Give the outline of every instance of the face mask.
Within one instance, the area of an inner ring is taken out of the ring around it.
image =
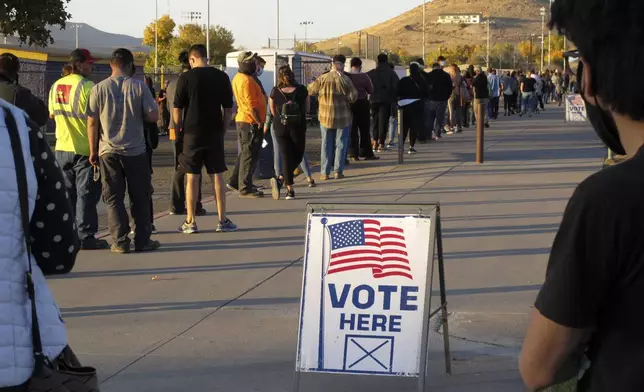
[[[596,98],[595,99],[594,105],[590,104],[584,95],[584,87],[582,84],[580,91],[582,97],[585,103],[587,117],[598,136],[602,141],[610,150],[619,155],[626,155],[625,149],[620,139],[617,127],[613,117],[603,109],[600,107]],[[578,74],[577,80],[582,80],[583,70],[582,63],[580,63],[578,69],[577,76]]]
[[[259,77],[262,76],[263,72],[264,74],[264,69],[262,68],[258,68],[257,72],[257,76]]]

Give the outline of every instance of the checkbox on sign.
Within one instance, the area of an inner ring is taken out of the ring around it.
[[[369,373],[392,373],[393,364],[394,342],[394,337],[379,336],[351,335],[346,335],[345,340],[345,346],[343,370],[352,372]]]

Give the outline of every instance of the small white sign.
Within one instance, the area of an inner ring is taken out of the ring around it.
[[[566,122],[587,122],[587,119],[585,103],[582,98],[580,94],[573,94],[566,96]]]
[[[322,214],[309,214],[308,220],[301,310],[296,370],[303,372],[319,372],[416,377],[420,375],[425,310],[427,293],[427,271],[431,261],[430,248],[430,233],[433,228],[429,218],[404,215]]]

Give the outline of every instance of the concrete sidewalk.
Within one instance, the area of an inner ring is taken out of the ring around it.
[[[183,217],[168,216],[156,221],[163,249],[152,254],[113,255],[106,252],[81,252],[74,273],[50,281],[68,326],[70,342],[83,361],[99,368],[103,392],[238,391],[286,392],[291,390],[297,335],[306,203],[335,201],[368,202],[441,202],[442,210],[453,364],[453,376],[444,376],[442,345],[438,332],[431,335],[428,390],[455,391],[522,391],[516,367],[517,354],[531,305],[543,279],[549,248],[568,198],[579,181],[600,168],[605,154],[589,127],[564,124],[562,112],[550,105],[546,113],[531,119],[500,119],[486,135],[486,164],[474,165],[474,129],[418,148],[419,153],[397,166],[394,152],[383,154],[382,161],[352,164],[344,180],[321,183],[317,189],[297,188],[298,201],[245,200],[229,195],[230,216],[240,227],[239,233],[215,234],[216,216],[210,215],[198,221],[203,233],[188,237],[175,232]],[[302,375],[301,391],[415,391],[416,381],[387,378]]]

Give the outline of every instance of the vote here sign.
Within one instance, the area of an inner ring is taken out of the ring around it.
[[[427,270],[430,263],[430,233],[432,226],[431,218],[395,215],[310,214],[308,219],[297,362],[297,371],[385,375],[419,377],[423,328],[427,293]]]

